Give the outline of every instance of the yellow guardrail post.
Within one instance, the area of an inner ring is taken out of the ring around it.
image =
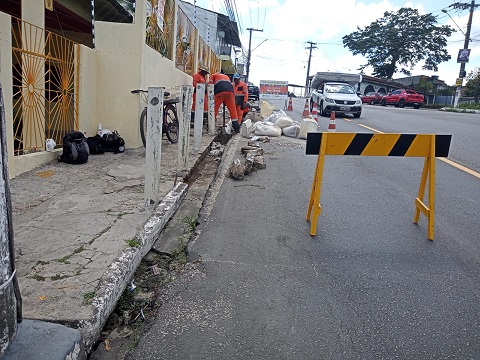
[[[415,208],[414,223],[417,225],[421,212],[427,217],[428,225],[428,239],[433,240],[434,234],[435,186],[435,157],[448,157],[448,155],[452,135],[419,134],[391,134],[351,133],[338,133],[326,132],[322,133],[307,133],[306,155],[318,155],[317,163],[306,217],[306,221],[311,221],[313,208],[313,219],[310,230],[310,235],[315,236],[317,221],[322,209],[320,203],[321,189],[324,166],[324,159],[326,155],[345,155],[425,157],[424,165],[417,198],[415,200]],[[424,197],[427,184],[428,180],[428,205],[424,203]]]

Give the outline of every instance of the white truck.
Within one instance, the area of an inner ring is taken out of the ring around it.
[[[362,74],[354,74],[330,72],[318,72],[313,76],[311,87],[312,89],[310,101],[310,111],[312,111],[314,102],[316,103],[318,113],[323,116],[329,116],[333,110],[337,114],[351,114],[356,118],[360,118],[362,111],[362,101],[359,97],[356,92],[355,86],[362,81]]]

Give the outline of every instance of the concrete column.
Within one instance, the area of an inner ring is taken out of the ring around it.
[[[181,112],[181,117],[179,127],[179,134],[177,158],[177,169],[179,172],[186,171],[188,163],[189,144],[191,113],[193,97],[193,86],[187,85],[182,85]]]
[[[203,124],[204,103],[205,99],[205,92],[206,84],[197,84],[196,89],[196,102],[194,122],[194,151],[199,151],[201,147]]]
[[[161,162],[162,128],[164,88],[160,87],[148,87],[147,119],[146,150],[145,163],[145,189],[144,196],[146,205],[156,203],[159,199],[160,168]]]
[[[215,133],[215,126],[214,105],[214,85],[212,84],[208,84],[207,87],[207,91],[208,111],[208,131],[210,135],[214,135]]]
[[[30,23],[43,29],[45,28],[45,0],[21,0],[21,12],[22,20],[26,21]]]
[[[13,251],[13,234],[12,213],[9,184],[8,167],[6,140],[5,113],[1,82],[0,85],[0,177],[0,356],[1,358],[16,335],[17,327],[17,306],[14,285],[14,269],[12,265]]]

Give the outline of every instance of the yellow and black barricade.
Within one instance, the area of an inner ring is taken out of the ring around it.
[[[421,211],[428,219],[428,239],[433,241],[434,233],[434,202],[435,180],[435,157],[447,157],[450,147],[451,135],[419,134],[388,134],[358,133],[342,133],[325,132],[321,133],[307,133],[306,155],[318,155],[317,163],[306,217],[306,221],[311,221],[313,208],[313,220],[311,224],[310,235],[315,236],[318,217],[321,213],[320,198],[325,155],[342,155],[424,157],[425,161],[419,189],[418,196],[415,200],[415,208],[414,223],[418,223]],[[423,200],[426,187],[428,179],[428,206]]]

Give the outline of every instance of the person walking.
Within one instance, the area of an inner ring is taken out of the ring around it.
[[[227,75],[220,73],[215,73],[210,76],[209,83],[214,84],[214,106],[215,118],[217,117],[219,108],[221,104],[225,104],[229,111],[233,129],[237,134],[240,130],[240,126],[238,120],[235,104],[235,99],[233,85],[230,79]]]
[[[240,76],[237,72],[233,76],[234,84],[233,82],[234,89],[235,101],[239,124],[243,123],[242,122],[243,116],[246,105],[248,101],[248,88],[246,83],[240,80]]]
[[[198,69],[198,72],[193,75],[193,85],[194,89],[193,98],[192,112],[191,115],[192,123],[194,120],[194,116],[196,105],[196,88],[197,84],[207,84],[207,75],[211,73],[204,67],[200,66]],[[204,106],[204,113],[208,111],[207,97],[207,93],[205,91]]]

